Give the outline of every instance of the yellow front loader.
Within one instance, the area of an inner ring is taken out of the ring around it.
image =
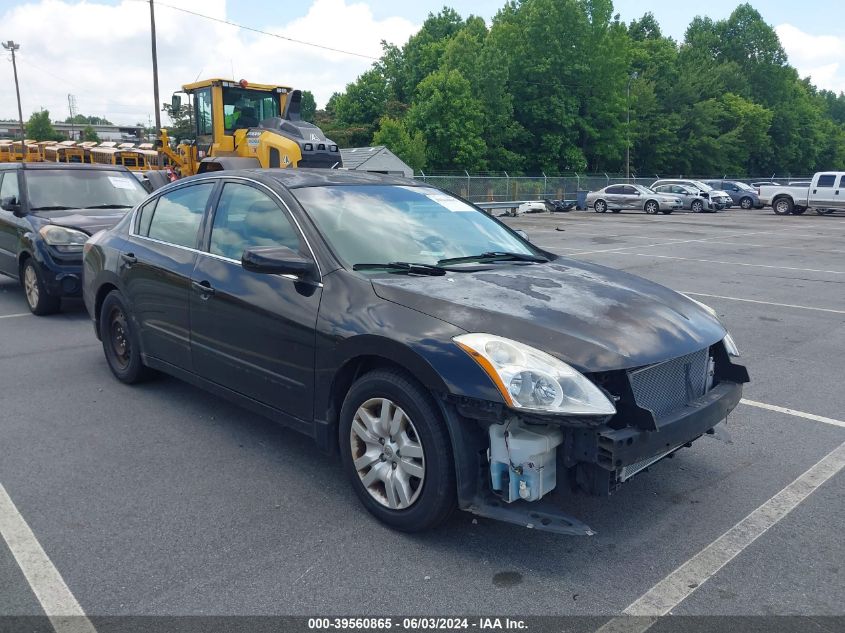
[[[342,166],[342,160],[337,144],[325,137],[320,128],[301,119],[301,92],[288,87],[250,83],[245,80],[238,82],[220,79],[210,79],[183,86],[183,91],[190,101],[195,140],[182,142],[173,150],[166,130],[161,130],[158,147],[181,176],[224,169],[259,167],[264,168],[310,167],[335,168]],[[172,105],[176,112],[183,105],[180,95],[174,93]]]

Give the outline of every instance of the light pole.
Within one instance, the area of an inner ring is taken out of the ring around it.
[[[638,72],[635,71],[629,75],[627,84],[626,101],[627,110],[626,129],[626,181],[630,181],[630,101],[630,94],[631,82],[638,77]]]
[[[21,46],[10,39],[9,41],[2,43],[3,48],[11,52],[11,58],[13,69],[16,91],[20,125],[21,131],[21,157],[22,161],[26,157],[25,142],[25,131],[22,113],[21,102],[19,88],[18,77],[16,67],[16,60],[15,53]]]

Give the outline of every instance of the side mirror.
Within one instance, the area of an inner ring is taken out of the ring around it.
[[[514,229],[514,232],[527,242],[531,242],[529,236],[524,230],[520,229]]]
[[[174,111],[178,112],[181,107],[181,97],[177,94],[173,94],[171,101],[171,106]]]
[[[255,273],[293,275],[299,277],[310,278],[316,271],[315,263],[286,247],[279,246],[277,247],[253,247],[245,249],[242,255],[242,265],[244,269]]]
[[[9,196],[1,199],[0,202],[0,208],[7,211],[11,212],[16,215],[19,216],[22,210],[20,204],[18,200],[15,196]]]

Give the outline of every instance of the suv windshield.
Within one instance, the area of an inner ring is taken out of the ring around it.
[[[51,210],[91,208],[111,209],[120,208],[130,208],[145,198],[146,192],[135,177],[128,172],[101,170],[65,169],[54,169],[36,170],[27,170],[25,180],[30,210]]]
[[[462,201],[434,188],[390,185],[302,187],[292,191],[340,259],[350,266],[367,263],[410,262],[433,265],[443,260],[503,253],[537,257],[542,255],[491,217]]]

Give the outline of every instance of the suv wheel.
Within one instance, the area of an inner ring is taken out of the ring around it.
[[[782,197],[777,199],[773,203],[773,210],[776,214],[781,215],[785,215],[793,213],[793,203],[791,199],[787,197]]]
[[[152,375],[152,370],[145,366],[141,358],[137,335],[128,314],[121,293],[114,289],[106,296],[101,308],[99,318],[99,330],[105,356],[110,369],[117,379],[127,384],[132,384],[143,381]]]
[[[37,265],[33,259],[27,258],[21,269],[21,281],[25,294],[27,304],[32,313],[39,316],[48,315],[57,312],[60,308],[61,302],[59,297],[49,295],[46,289],[40,272]]]
[[[368,511],[385,524],[402,531],[415,532],[430,529],[446,520],[456,505],[456,483],[450,439],[441,416],[428,393],[405,375],[393,370],[377,370],[364,375],[353,384],[346,396],[340,413],[339,438],[341,457],[356,494]]]

